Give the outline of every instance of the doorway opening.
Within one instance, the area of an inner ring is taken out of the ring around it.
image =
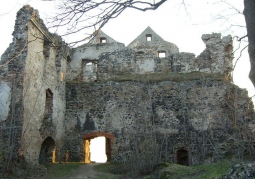
[[[106,144],[106,138],[102,136],[101,137],[97,137],[93,139],[91,139],[90,144],[90,158],[91,162],[101,163],[105,163],[107,160],[105,144]]]
[[[42,144],[41,147],[39,158],[39,163],[42,164],[48,163],[52,163],[56,162],[56,147],[54,139],[50,137],[47,137]]]
[[[188,156],[188,150],[184,149],[179,149],[178,151],[177,149],[176,156],[177,164],[188,166],[189,165]]]
[[[90,162],[101,163],[110,162],[111,158],[111,147],[112,139],[115,137],[111,134],[110,134],[103,132],[93,132],[89,134],[86,134],[84,137],[84,154],[85,160],[84,158],[85,163],[92,163]]]

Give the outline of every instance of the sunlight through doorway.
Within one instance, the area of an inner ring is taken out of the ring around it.
[[[106,150],[106,138],[104,137],[97,137],[93,139],[91,139],[90,144],[90,158],[91,162],[101,163],[105,163],[107,161]]]

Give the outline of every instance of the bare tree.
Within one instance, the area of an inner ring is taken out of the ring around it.
[[[255,28],[254,30],[255,24],[255,13],[254,8],[255,10],[255,1],[251,0],[244,0],[244,4],[245,10],[244,8],[244,13],[246,24],[248,40],[249,44],[248,51],[249,54],[251,67],[249,77],[255,87]]]
[[[80,42],[85,41],[90,39],[96,35],[99,29],[100,29],[110,20],[118,17],[121,13],[127,9],[135,9],[141,11],[155,10],[168,0],[161,0],[150,2],[146,0],[105,0],[101,1],[91,0],[63,0],[58,8],[59,12],[53,17],[49,19],[49,23],[51,28],[55,28],[57,29],[62,26],[68,26],[68,31],[62,36],[65,36],[79,32],[82,32],[88,35],[84,38],[78,41],[71,42],[70,45],[75,45]]]

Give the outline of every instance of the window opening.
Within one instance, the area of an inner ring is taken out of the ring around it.
[[[53,94],[50,89],[47,89],[46,92],[45,108],[44,119],[52,118],[51,117],[51,116],[53,112]]]
[[[152,35],[151,34],[147,34],[146,37],[146,41],[152,41]]]
[[[61,72],[60,79],[61,82],[64,81],[64,72]]]
[[[82,78],[81,80],[88,82],[92,82],[97,80],[97,61],[95,60],[83,59],[82,62],[82,71],[83,73],[81,78]]]
[[[107,39],[105,37],[101,37],[100,39],[100,43],[103,44],[103,43],[107,43]]]
[[[92,66],[92,62],[87,62],[89,63],[86,63],[85,67],[85,71],[89,72],[93,72]]]
[[[158,57],[161,58],[165,58],[166,56],[166,51],[158,51]]]

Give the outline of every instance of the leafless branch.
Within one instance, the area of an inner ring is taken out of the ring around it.
[[[119,16],[124,10],[129,9],[133,9],[145,12],[149,10],[155,10],[168,0],[161,0],[155,4],[155,2],[151,3],[145,0],[129,0],[125,1],[119,0],[104,0],[100,2],[95,0],[86,0],[82,1],[78,0],[64,0],[59,6],[60,13],[58,13],[53,17],[49,19],[50,28],[54,28],[58,29],[60,27],[64,26],[68,26],[68,31],[61,36],[66,36],[80,32],[88,33],[88,31],[92,31],[89,36],[86,37],[81,40],[72,42],[71,41],[70,45],[75,45],[79,42],[84,41],[90,39],[94,36],[96,31],[100,29],[110,20],[115,18]]]

